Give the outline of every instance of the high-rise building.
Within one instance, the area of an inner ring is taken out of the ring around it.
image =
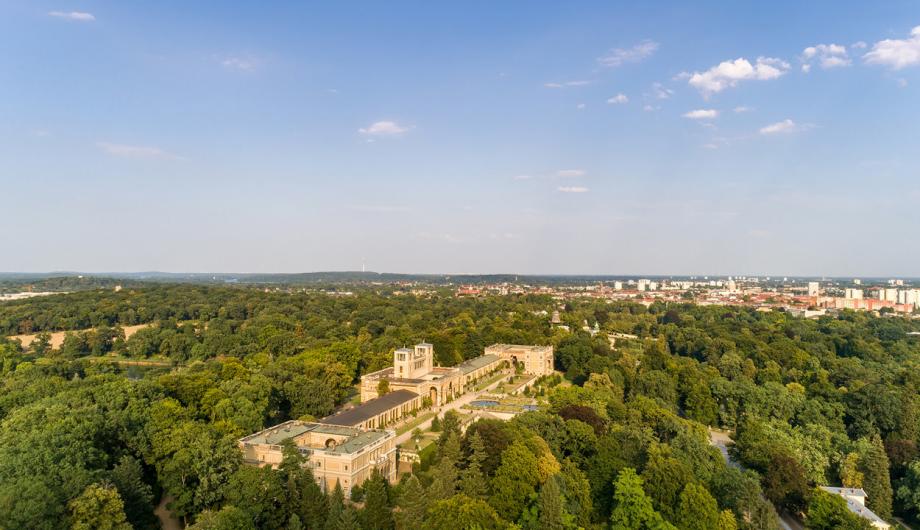
[[[854,279],[853,282],[854,285],[861,285],[861,283],[862,283],[860,279]]]
[[[845,291],[845,298],[850,299],[863,299],[863,290],[859,289],[847,288]]]

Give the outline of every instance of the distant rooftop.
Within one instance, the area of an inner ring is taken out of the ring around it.
[[[240,439],[240,443],[256,445],[279,445],[288,439],[300,436],[308,432],[341,436],[347,436],[348,438],[334,447],[324,448],[323,451],[339,453],[354,453],[371,444],[390,435],[390,432],[382,430],[365,430],[341,425],[307,422],[302,422],[295,419],[287,422],[268,428]],[[313,451],[318,448],[309,448]]]
[[[456,368],[460,369],[463,374],[466,374],[488,365],[499,360],[499,356],[492,354],[487,354],[463,362],[456,366]]]
[[[846,488],[821,486],[821,489],[830,493],[838,495],[844,498],[850,511],[873,523],[881,523],[885,528],[889,527],[888,523],[865,506],[864,502],[867,495],[863,489],[859,488]],[[856,500],[856,498],[861,498],[862,502]]]
[[[418,397],[418,394],[404,389],[389,392],[384,395],[370,400],[355,407],[324,418],[319,421],[325,424],[349,426],[359,424],[393,408],[408,402]]]

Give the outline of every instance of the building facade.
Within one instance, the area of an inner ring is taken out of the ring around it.
[[[495,344],[485,348],[485,355],[494,355],[514,366],[522,364],[524,373],[540,376],[553,374],[554,368],[554,355],[552,346],[519,345],[507,344]]]
[[[307,465],[312,471],[317,482],[324,491],[331,491],[339,482],[347,497],[353,487],[361,484],[370,477],[375,469],[391,482],[396,480],[396,435],[394,431],[374,429],[369,430],[343,426],[292,420],[250,435],[239,440],[238,444],[243,453],[244,462],[251,465],[277,467],[282,463],[284,441],[290,439],[307,459]]]

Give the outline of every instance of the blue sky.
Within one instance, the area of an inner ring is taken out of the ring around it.
[[[645,2],[641,3],[528,1],[259,3],[249,2],[12,1],[0,6],[0,193],[5,229],[0,231],[0,270],[283,272],[358,269],[399,272],[513,272],[522,273],[920,275],[920,28],[918,2]]]

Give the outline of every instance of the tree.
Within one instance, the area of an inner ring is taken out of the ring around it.
[[[537,508],[539,527],[546,530],[561,530],[574,527],[573,522],[573,517],[565,512],[564,505],[565,500],[559,484],[561,477],[553,476],[546,481],[540,490],[537,502]]]
[[[424,527],[425,515],[428,509],[428,498],[417,477],[413,473],[406,481],[398,500],[397,505],[400,509],[395,513],[396,527],[399,530],[412,530]]]
[[[218,512],[206,510],[199,515],[195,523],[187,528],[189,530],[255,530],[256,528],[248,514],[244,511],[233,506],[223,506]]]
[[[332,493],[328,497],[327,519],[325,525],[326,530],[337,530],[341,518],[345,510],[344,499],[344,493],[340,483],[337,481]]]
[[[589,528],[593,508],[590,484],[584,474],[573,461],[567,459],[562,462],[560,476],[562,480],[560,485],[565,501],[565,511],[573,516],[576,524],[581,527]]]
[[[482,471],[482,463],[486,460],[487,454],[482,439],[478,432],[474,432],[469,438],[470,455],[467,459],[467,466],[461,471],[460,486],[460,491],[472,498],[476,498],[485,499],[488,495],[488,484]]]
[[[666,522],[659,513],[654,510],[651,500],[642,489],[643,481],[632,468],[624,468],[620,473],[615,483],[614,506],[611,516],[611,529],[616,530],[657,530],[674,529],[673,525]]]
[[[643,482],[646,491],[653,502],[653,506],[667,519],[672,521],[676,520],[675,513],[678,507],[680,494],[685,485],[694,481],[693,471],[687,465],[673,457],[663,454],[659,449],[655,449],[642,475]]]
[[[115,487],[109,484],[92,484],[85,489],[82,494],[68,503],[71,529],[76,530],[132,530],[124,511],[122,501]]]
[[[805,522],[807,528],[811,530],[870,530],[871,526],[868,521],[850,511],[845,500],[841,497],[816,488],[813,492],[809,502],[807,516]]]
[[[377,469],[374,469],[369,479],[364,483],[365,493],[365,506],[361,513],[362,527],[366,530],[392,530],[394,523],[389,498],[387,481]]]
[[[113,469],[111,475],[112,482],[124,503],[124,509],[129,523],[135,528],[158,528],[158,523],[153,513],[153,495],[151,487],[143,481],[143,470],[140,461],[126,454]]]
[[[842,485],[846,488],[862,488],[864,477],[863,473],[859,469],[859,454],[855,452],[851,452],[845,456],[840,465],[839,473]]]
[[[331,522],[333,523],[332,530],[360,530],[361,526],[358,521],[358,516],[356,510],[350,506],[346,506],[339,516],[337,520]]]
[[[387,394],[390,390],[389,381],[386,379],[382,379],[378,382],[377,389],[377,394],[379,398]]]
[[[473,499],[461,493],[454,496],[449,499],[437,501],[430,507],[428,515],[428,527],[443,530],[504,530],[507,526],[489,504],[479,499]]]
[[[810,492],[804,470],[800,464],[793,457],[781,452],[774,452],[769,465],[762,477],[763,490],[766,497],[778,506],[794,512],[804,509]]]
[[[680,530],[707,530],[719,527],[720,516],[716,501],[706,489],[698,484],[690,483],[683,490],[680,495],[679,504],[674,522]]]
[[[492,493],[489,502],[496,512],[505,519],[513,521],[517,520],[528,501],[536,492],[536,487],[539,483],[540,477],[538,469],[539,463],[537,458],[522,441],[516,441],[502,455],[500,465],[492,482]]]
[[[432,471],[432,483],[429,491],[430,499],[434,501],[448,498],[454,494],[456,490],[459,471],[457,465],[460,452],[459,441],[456,433],[451,433],[441,448],[439,461]]]
[[[891,518],[892,498],[893,494],[890,480],[889,461],[879,434],[874,434],[870,440],[869,444],[860,461],[859,471],[864,475],[863,488],[866,492],[867,496],[866,504],[871,510],[884,519]]]
[[[920,514],[920,460],[916,460],[908,465],[906,473],[904,477],[900,482],[897,492],[898,499],[907,509],[912,511],[916,514]]]
[[[443,447],[448,438],[453,434],[459,438],[461,434],[459,414],[454,410],[449,410],[444,413],[441,423],[441,429],[442,431],[438,441],[439,447]]]

